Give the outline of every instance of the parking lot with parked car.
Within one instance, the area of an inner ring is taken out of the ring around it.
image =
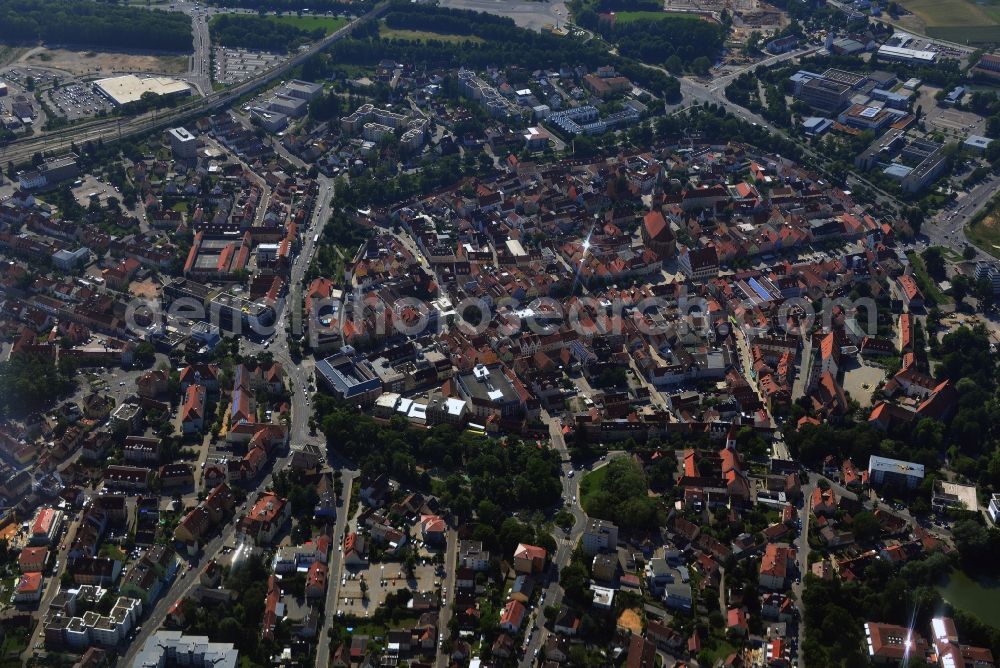
[[[101,113],[109,113],[113,108],[111,102],[98,92],[94,90],[91,84],[81,82],[50,89],[45,92],[50,109],[68,120],[75,120],[97,116]]]
[[[412,592],[436,592],[440,581],[435,573],[435,566],[429,562],[425,565],[417,565],[414,570],[414,578],[408,578],[401,563],[390,562],[388,563],[374,563],[363,569],[345,568],[340,575],[341,582],[337,604],[337,614],[360,617],[370,616],[383,602],[388,594],[403,589],[408,589]],[[367,591],[362,594],[362,580]]]

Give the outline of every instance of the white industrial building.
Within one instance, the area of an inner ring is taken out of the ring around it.
[[[188,96],[192,92],[190,87],[185,81],[164,77],[155,77],[141,78],[132,74],[122,76],[100,79],[93,82],[94,88],[117,106],[123,105],[140,100],[143,94],[151,93],[161,96]]]

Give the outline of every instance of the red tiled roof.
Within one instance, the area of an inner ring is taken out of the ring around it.
[[[17,589],[17,593],[29,593],[38,591],[41,587],[43,576],[41,572],[33,572],[22,574],[18,582]]]
[[[182,421],[187,421],[197,419],[203,417],[201,414],[204,407],[205,399],[207,392],[204,386],[196,384],[192,384],[188,388],[185,394],[185,401],[182,410]]]
[[[277,624],[277,607],[281,597],[276,576],[272,575],[268,577],[268,590],[265,602],[265,611],[262,626],[262,636],[265,640],[269,640],[273,638],[275,629]]]
[[[898,277],[897,280],[906,297],[910,300],[923,297],[915,281],[911,276],[905,274]]]
[[[56,511],[51,508],[44,508],[39,511],[33,524],[32,531],[33,535],[47,535],[50,531],[56,516]]]
[[[761,573],[775,577],[784,579],[787,574],[787,567],[790,556],[790,549],[773,543],[769,543],[766,548],[761,563]]]
[[[500,625],[507,624],[516,629],[520,628],[522,622],[526,612],[526,609],[523,604],[515,600],[510,600],[504,607],[500,619]]]
[[[546,557],[547,553],[545,549],[540,547],[522,543],[517,546],[514,553],[514,557],[532,560],[540,559],[544,561]]]

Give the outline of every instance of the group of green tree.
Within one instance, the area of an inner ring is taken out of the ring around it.
[[[152,92],[145,92],[140,97],[140,99],[129,102],[119,106],[114,111],[117,115],[129,117],[139,115],[155,110],[164,109],[170,109],[182,104],[183,98],[173,95],[162,95]]]
[[[371,206],[384,206],[403,201],[412,197],[427,194],[439,188],[457,184],[465,176],[472,176],[476,173],[473,167],[465,168],[457,155],[442,157],[430,154],[419,162],[417,171],[399,172],[395,163],[388,161],[381,161],[348,179],[339,179],[337,184],[338,202],[349,209],[364,208]]]
[[[883,622],[912,628],[926,637],[931,617],[950,613],[954,619],[963,643],[991,648],[995,655],[1000,649],[1000,630],[959,609],[951,610],[934,586],[952,570],[952,562],[944,554],[936,553],[924,560],[911,562],[898,569],[885,560],[873,560],[859,581],[847,581],[837,578],[827,581],[807,573],[803,597],[806,637],[801,649],[806,665],[849,667],[868,665],[863,624],[867,621]]]
[[[483,13],[422,5],[416,6],[402,2],[395,5],[385,17],[385,24],[392,28],[417,30],[479,37],[482,41],[450,42],[432,39],[422,41],[379,38],[379,22],[368,22],[358,26],[352,33],[352,38],[338,41],[325,53],[303,67],[312,77],[329,75],[342,65],[372,66],[385,59],[411,63],[418,68],[455,68],[460,66],[480,68],[499,63],[532,71],[538,69],[582,66],[592,71],[601,65],[612,65],[619,72],[658,95],[673,99],[679,98],[679,83],[661,71],[646,67],[632,58],[612,55],[597,44],[517,27],[511,19]]]
[[[606,647],[612,642],[616,631],[615,625],[606,623],[607,619],[593,608],[593,592],[590,588],[592,573],[593,556],[587,554],[578,546],[574,552],[569,563],[560,572],[559,581],[564,590],[563,605],[569,605],[580,614],[580,627],[577,633],[578,637],[585,638],[588,644],[597,647]],[[627,609],[634,609],[642,606],[643,600],[639,595],[622,590],[617,592],[613,599],[610,619],[616,619]],[[599,666],[608,665],[606,657],[588,657],[577,654],[570,665],[577,666]],[[557,608],[546,606],[543,612],[547,619],[553,620],[558,612]],[[674,621],[679,621],[682,616],[678,616]]]
[[[190,51],[192,47],[192,29],[190,17],[180,12],[170,12],[81,0],[71,2],[67,0],[0,0],[0,41],[11,43],[35,43],[42,41],[51,44],[91,46],[109,49],[130,49],[176,51]]]
[[[967,296],[973,295],[982,304],[988,304],[992,303],[994,296],[991,282],[986,277],[978,280],[958,273],[953,279],[950,293],[959,306]],[[940,282],[947,280],[944,255],[941,247],[931,246],[924,250],[921,255],[929,277],[935,281]],[[970,252],[975,253],[973,247],[966,247]],[[921,287],[926,299],[927,291]]]
[[[583,504],[588,516],[612,521],[621,528],[626,530],[654,529],[662,524],[665,517],[660,499],[649,495],[649,483],[642,467],[630,457],[619,457],[608,463],[603,471],[592,474],[584,479],[584,484],[589,483],[597,489],[581,490]]]
[[[279,622],[273,641],[266,641],[261,638],[260,630],[263,619],[268,578],[272,573],[264,555],[253,554],[226,574],[223,585],[236,593],[236,599],[230,603],[220,602],[209,606],[201,605],[191,597],[185,599],[182,608],[186,624],[185,633],[206,635],[216,642],[232,642],[239,651],[242,665],[255,666],[271,665],[270,657],[280,650],[281,644],[290,640],[290,632],[286,624]]]
[[[746,143],[799,161],[802,156],[801,148],[794,142],[783,135],[769,131],[726,112],[725,108],[713,103],[689,109],[686,113],[659,117],[655,122],[655,134],[657,139],[670,142],[699,133],[709,137],[724,138],[729,141]]]
[[[746,143],[800,161],[803,154],[799,145],[783,135],[774,133],[728,113],[725,108],[714,103],[705,103],[701,106],[695,106],[682,113],[660,116],[651,122],[645,122],[620,135],[610,132],[593,137],[581,136],[574,139],[574,154],[582,158],[591,158],[601,155],[614,155],[622,146],[644,150],[662,143],[671,144],[698,133],[704,136],[723,138],[727,141]],[[628,200],[622,200],[618,205],[624,205]]]
[[[213,42],[226,47],[255,49],[279,52],[288,52],[308,43],[322,39],[326,34],[323,28],[319,27],[309,30],[284,22],[276,21],[269,17],[244,14],[219,14],[212,18],[210,29]]]
[[[337,119],[346,114],[347,110],[352,108],[349,103],[345,106],[343,98],[336,92],[330,92],[319,96],[309,104],[309,119],[316,122],[322,122]]]
[[[770,122],[782,127],[789,127],[791,123],[791,114],[785,100],[785,94],[783,86],[769,81],[761,81],[754,72],[745,72],[731,82],[725,89],[725,94],[728,100],[745,108],[754,113],[758,113]],[[761,100],[761,88],[763,92],[763,104]]]
[[[410,487],[433,493],[458,516],[468,518],[483,500],[491,500],[508,512],[523,510],[545,510],[560,502],[562,487],[559,474],[560,460],[557,451],[509,437],[503,439],[483,438],[466,431],[459,433],[446,424],[427,430],[411,429],[405,419],[395,418],[386,423],[365,415],[352,407],[340,405],[331,397],[319,396],[316,402],[316,414],[330,449],[351,458],[359,464],[362,475],[368,477],[386,474]]]
[[[205,4],[228,8],[244,8],[264,12],[303,12],[324,13],[330,12],[338,14],[362,14],[368,11],[374,3],[369,0],[362,0],[347,2],[340,0],[206,0]]]
[[[284,471],[279,471],[272,476],[272,487],[276,494],[288,500],[291,510],[291,516],[295,521],[295,527],[292,538],[293,544],[299,544],[313,537],[312,524],[315,509],[319,499],[315,484],[302,481],[297,474]]]
[[[602,21],[592,9],[586,7],[575,16],[579,25],[599,32],[608,40],[617,45],[620,53],[624,56],[648,63],[667,67],[671,72],[680,73],[687,67],[699,74],[707,74],[710,67],[720,54],[726,32],[721,25],[693,16],[681,16],[666,14],[658,18],[634,21]]]
[[[337,209],[331,215],[326,226],[324,227],[322,236],[306,275],[306,280],[310,281],[321,276],[329,278],[336,282],[340,281],[346,264],[360,246],[367,241],[371,233],[370,229],[357,222],[346,209]]]
[[[825,456],[831,454],[838,458],[851,457],[854,462],[866,462],[869,456],[875,454],[921,463],[933,471],[941,468],[946,456],[950,468],[984,486],[1000,489],[1000,448],[998,442],[1000,419],[1000,404],[997,397],[996,362],[990,351],[988,335],[982,327],[972,329],[964,327],[947,334],[938,342],[936,334],[928,337],[931,353],[936,359],[936,375],[953,383],[958,397],[954,415],[947,421],[924,418],[885,433],[868,425],[863,416],[857,421],[850,418],[837,425],[825,424],[798,429],[786,427],[786,441],[798,459],[808,466],[818,465]]]
[[[849,28],[853,30],[868,29],[869,23],[866,16],[850,21],[848,19],[848,14],[836,7],[825,3],[809,2],[802,2],[798,0],[774,0],[771,4],[787,12],[792,20],[791,25],[800,25],[805,32],[813,32],[817,30],[829,30],[839,28]]]
[[[50,355],[39,354],[15,354],[8,360],[0,363],[0,418],[17,417],[33,412],[45,410],[51,406],[53,402],[71,390],[74,382],[66,369],[60,369]]]

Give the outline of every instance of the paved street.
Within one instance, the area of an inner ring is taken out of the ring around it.
[[[339,595],[340,580],[337,576],[341,571],[341,565],[343,550],[337,546],[337,542],[333,542],[333,552],[328,563],[329,571],[332,575],[328,580],[328,587],[324,607],[325,617],[321,632],[318,633],[316,663],[316,668],[326,668],[329,663],[330,646],[327,630],[331,621],[336,613],[336,605]],[[337,518],[333,534],[334,541],[343,536],[348,518],[348,512],[353,482],[357,474],[353,471],[344,470],[342,479],[343,483],[343,491],[337,513]]]
[[[446,547],[444,565],[445,575],[442,579],[443,591],[447,593],[442,596],[441,607],[438,622],[438,653],[436,657],[436,665],[440,668],[446,668],[449,664],[449,657],[440,651],[441,647],[441,639],[447,636],[450,621],[453,613],[452,608],[455,595],[455,583],[456,563],[459,538],[454,528],[449,527],[446,537]],[[326,668],[325,664],[321,666],[317,663],[317,668]]]
[[[267,341],[253,342],[243,339],[242,352],[250,356],[267,349],[284,368],[292,399],[292,418],[289,433],[289,443],[294,444],[313,443],[325,448],[325,441],[321,434],[314,436],[309,434],[308,421],[312,411],[307,390],[312,367],[292,360],[288,350],[287,338],[283,332],[288,309],[279,316],[277,332],[266,347]],[[171,604],[186,595],[197,585],[199,568],[194,567],[182,573],[162,597],[152,614],[143,623],[143,630],[130,645],[121,665],[127,666],[147,637],[161,625]],[[320,189],[311,224],[302,234],[306,240],[292,267],[290,284],[300,284],[313,251],[312,237],[320,233],[329,217],[330,207],[334,193],[332,181],[320,176]],[[222,533],[203,547],[200,558],[195,564],[200,565],[217,555],[224,545],[232,544],[235,539],[235,520],[228,524]],[[347,504],[349,500],[351,485],[356,473],[345,469],[343,473],[344,491],[338,516],[334,537],[343,534]],[[272,475],[268,474],[247,495],[251,500],[255,494],[270,488]],[[328,644],[320,641],[317,666],[326,666],[327,658],[319,663],[320,655],[328,656]],[[272,470],[282,470],[287,465],[288,457],[280,457],[275,462]],[[336,550],[331,559],[331,568],[339,567],[340,551]],[[336,596],[336,581],[330,588],[327,597]],[[338,466],[342,462],[334,462],[331,457],[330,466]],[[326,638],[325,626],[321,638]]]
[[[1000,189],[1000,175],[991,175],[975,186],[967,193],[963,193],[931,219],[925,222],[921,228],[921,236],[927,245],[934,245],[947,247],[961,254],[968,243],[964,233],[965,226],[983,209],[988,206],[993,197]],[[987,253],[976,248],[976,259],[987,258]]]
[[[553,572],[558,572],[569,563],[574,547],[584,532],[588,518],[580,505],[579,492],[580,476],[569,477],[572,466],[569,461],[569,452],[565,443],[559,419],[543,414],[543,419],[547,422],[553,446],[563,455],[562,473],[563,495],[567,502],[567,509],[573,514],[575,522],[568,535],[558,530],[556,534],[557,551],[552,560]],[[545,619],[542,611],[545,606],[560,606],[564,592],[556,576],[544,591],[545,601],[535,613],[533,626],[528,633],[530,638],[520,665],[525,668],[533,664],[534,653],[543,645],[546,632],[544,628]]]
[[[810,498],[816,486],[815,476],[809,473],[809,482],[802,485],[803,503],[799,515],[801,526],[799,535],[793,543],[796,550],[796,564],[799,574],[803,577],[809,570],[808,557],[810,549],[808,541],[810,509]],[[792,585],[792,591],[800,606],[801,613],[803,590],[803,585],[801,578]],[[805,636],[805,623],[798,623],[798,640],[800,653]]]

